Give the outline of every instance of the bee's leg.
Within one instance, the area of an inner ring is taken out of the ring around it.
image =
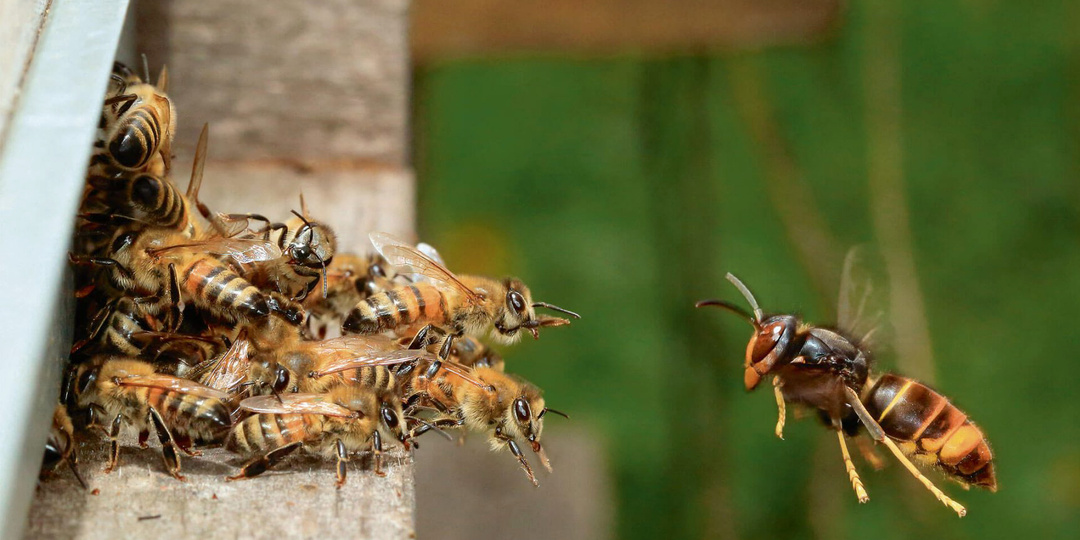
[[[149,429],[142,429],[138,435],[138,439],[137,443],[140,448],[144,449],[148,447],[147,443],[149,436]]]
[[[438,338],[431,334],[436,334],[441,333],[441,329],[431,324],[427,324],[418,331],[417,332],[410,343],[406,348],[413,350],[423,349],[435,342]]]
[[[298,441],[275,449],[262,456],[256,458],[250,461],[243,466],[239,474],[225,478],[230,481],[252,478],[264,472],[279,462],[291,453],[301,447],[302,443]]]
[[[75,448],[75,442],[71,440],[71,452],[67,460],[68,465],[77,480],[84,490],[87,489],[87,485],[79,471],[78,466],[78,460]]]
[[[865,489],[851,458],[846,444],[845,435],[842,429],[837,429],[836,431],[839,441],[846,470],[850,481],[860,503],[866,503],[869,499],[868,495]]]
[[[881,427],[873,418],[862,403],[857,393],[849,387],[845,387],[847,401],[855,411],[864,425],[866,426],[871,437],[887,446],[894,455],[908,470],[918,480],[940,501],[962,517],[966,514],[966,509],[961,505],[946,495],[919,471],[907,458],[897,445],[886,435]]]
[[[518,459],[521,466],[527,476],[534,486],[538,487],[538,483],[532,470],[520,449],[513,439],[507,441],[508,446],[513,455]]]
[[[139,97],[135,94],[122,94],[107,99],[103,102],[105,106],[110,106],[119,103],[124,103],[116,113],[117,116],[121,116],[127,112],[132,105]]]
[[[176,332],[180,327],[183,318],[182,305],[179,286],[176,271],[175,264],[169,263],[169,313],[166,328],[168,332]]]
[[[268,305],[271,310],[280,314],[285,320],[294,325],[301,325],[305,319],[307,314],[303,307],[277,292],[271,292],[267,297]]]
[[[782,393],[783,381],[779,376],[773,378],[774,392],[778,407],[778,420],[775,428],[775,432],[778,438],[783,439],[783,430],[786,420],[786,404]]]
[[[385,477],[386,473],[382,469],[382,445],[381,436],[378,430],[375,430],[372,436],[372,446],[374,469],[375,474],[381,477]]]
[[[335,441],[336,447],[337,460],[336,467],[336,487],[341,488],[345,484],[347,477],[347,469],[348,455],[344,443],[339,439]]]
[[[74,264],[85,265],[103,266],[112,268],[126,278],[133,281],[134,276],[131,270],[125,267],[119,262],[111,258],[93,257],[82,255],[77,255],[69,253],[69,261]]]
[[[108,436],[111,442],[110,451],[110,457],[108,462],[104,471],[107,474],[112,472],[118,462],[119,456],[119,434],[122,421],[122,416],[118,414],[112,422],[110,431],[108,432]]]
[[[186,479],[180,474],[181,466],[180,459],[176,452],[176,446],[171,432],[165,424],[159,413],[154,407],[149,407],[149,416],[157,432],[162,451],[163,459],[166,467],[171,475],[178,480],[183,481]]]
[[[176,435],[175,440],[176,446],[186,455],[194,457],[201,456],[203,452],[195,450],[192,450],[192,441],[189,435],[183,434],[185,435]]]
[[[884,468],[885,464],[883,460],[876,451],[868,438],[860,437],[855,437],[856,443],[859,450],[864,459],[876,470],[880,470]]]
[[[90,331],[87,337],[79,341],[72,346],[69,354],[74,354],[90,343],[98,339],[107,322],[115,312],[116,308],[116,301],[110,301],[97,312],[90,325]]]

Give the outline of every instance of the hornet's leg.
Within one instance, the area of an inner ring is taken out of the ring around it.
[[[846,470],[855,492],[860,503],[868,502],[869,498],[851,458],[846,444],[845,435],[843,431],[839,429],[836,432],[838,437]]]
[[[946,495],[938,488],[917,469],[897,446],[884,432],[879,424],[875,421],[862,403],[855,391],[850,388],[845,388],[848,402],[853,408],[874,439],[885,444],[895,456],[908,470],[918,480],[940,501],[962,517],[966,514],[966,509],[961,505]]]
[[[786,420],[786,404],[782,393],[783,381],[779,376],[773,378],[774,392],[778,407],[778,420],[775,428],[775,432],[778,438],[783,439],[783,430]]]

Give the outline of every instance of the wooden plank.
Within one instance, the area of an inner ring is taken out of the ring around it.
[[[402,165],[406,162],[408,102],[407,0],[331,0],[314,3],[252,0],[225,0],[216,2],[145,2],[139,3],[137,47],[148,56],[153,74],[163,62],[170,69],[170,92],[178,111],[177,152],[191,154],[204,121],[213,123],[213,160],[269,160],[285,157],[307,160],[348,159],[356,162]]]
[[[632,52],[663,54],[718,49],[756,49],[767,46],[799,44],[821,40],[836,25],[841,14],[841,3],[836,0],[678,0],[663,2],[644,0],[550,0],[543,2],[523,2],[511,0],[416,0],[412,12],[411,48],[416,62],[423,63],[450,58],[532,53],[610,54]]]

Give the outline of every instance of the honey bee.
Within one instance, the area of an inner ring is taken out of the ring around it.
[[[965,508],[944,494],[911,463],[908,456],[925,465],[936,465],[951,479],[967,487],[973,485],[995,491],[997,487],[991,451],[982,432],[946,398],[913,379],[890,373],[875,378],[870,375],[871,359],[869,350],[854,336],[808,324],[791,314],[765,315],[746,286],[730,273],[726,275],[752,307],[752,314],[723,300],[702,300],[697,306],[718,306],[733,312],[748,320],[755,330],[746,348],[744,383],[748,390],[754,389],[764,377],[772,373],[776,400],[780,411],[775,433],[782,438],[786,402],[801,404],[816,410],[837,433],[846,470],[860,503],[870,500],[845,446],[845,432],[853,436],[864,426],[872,439],[886,445],[895,456],[937,499],[963,517],[966,513]],[[841,305],[839,328],[855,328],[856,322],[848,318],[854,312]],[[848,282],[852,259],[849,254],[843,281]]]
[[[174,106],[166,94],[168,83],[167,70],[163,68],[155,85],[144,82],[120,64],[120,74],[114,66],[113,82],[117,93],[105,101],[103,117],[104,138],[102,142],[103,152],[95,156],[95,163],[104,162],[129,171],[146,171],[162,177],[170,171],[171,145],[176,128]]]
[[[127,424],[139,430],[139,443],[144,446],[152,426],[158,435],[165,465],[171,475],[183,481],[180,461],[176,448],[189,455],[198,455],[190,448],[195,444],[221,441],[232,426],[227,394],[185,379],[155,373],[154,366],[143,361],[117,356],[105,356],[77,366],[73,374],[73,397],[80,408],[89,410],[92,424],[96,423],[95,418],[100,415],[108,424],[102,426],[111,441],[110,458],[104,472],[112,472],[119,460],[119,436],[122,425]]]
[[[551,471],[551,466],[540,441],[545,413],[550,412],[566,417],[562,412],[546,407],[539,389],[530,383],[491,368],[465,368],[449,362],[442,363],[442,369],[431,370],[438,363],[429,357],[400,365],[405,368],[394,371],[398,381],[398,394],[404,397],[406,412],[419,420],[413,413],[428,407],[440,413],[429,423],[424,421],[413,433],[415,437],[434,428],[447,427],[460,427],[486,434],[494,451],[504,447],[510,450],[531,482],[538,485],[535,475],[521,450],[520,444],[529,445],[547,470]],[[311,373],[310,377],[320,377],[339,372],[371,365],[378,362],[359,360],[338,362],[323,367],[321,371]]]
[[[87,487],[77,467],[78,462],[75,448],[74,429],[66,408],[63,404],[58,404],[55,410],[49,435],[46,442],[43,469],[49,471],[53,471],[62,463],[67,463],[80,485],[85,489]]]
[[[336,458],[336,483],[339,488],[346,483],[346,467],[350,454],[370,449],[374,456],[376,474],[383,477],[382,463],[383,439],[397,440],[405,445],[406,436],[400,398],[391,390],[376,390],[358,386],[344,385],[335,387],[325,394],[286,394],[279,396],[257,396],[243,400],[239,407],[254,414],[238,423],[231,431],[225,448],[251,458],[236,476],[227,477],[230,481],[255,477],[273,466],[289,454],[302,447],[308,452],[328,458]]]
[[[538,339],[538,328],[570,324],[567,319],[535,315],[534,308],[543,307],[580,318],[576,313],[542,302],[533,302],[528,288],[519,280],[511,278],[500,280],[475,276],[456,276],[441,263],[422,251],[384,233],[374,233],[369,236],[379,253],[394,266],[422,276],[429,280],[401,286],[370,296],[356,305],[343,323],[342,333],[375,334],[427,323],[446,329],[449,335],[447,343],[464,334],[478,335],[492,328],[491,336],[498,342],[511,343],[519,339],[521,330],[528,330]]]
[[[332,263],[327,264],[323,288],[316,287],[304,301],[304,305],[309,313],[311,322],[316,325],[313,334],[321,338],[326,336],[328,323],[342,319],[359,301],[379,292],[392,288],[394,275],[391,266],[377,253],[372,253],[365,256],[343,253],[335,256]]]
[[[229,258],[233,267],[243,277],[259,287],[275,290],[291,300],[302,301],[320,282],[326,288],[326,280],[322,278],[333,259],[336,246],[336,236],[330,227],[317,221],[310,221],[304,216],[294,211],[294,217],[282,224],[271,224],[268,229],[266,239],[250,238],[222,238],[208,242],[203,246],[206,250]]]
[[[93,176],[87,180],[94,191],[90,194],[100,200],[109,213],[84,213],[79,216],[96,223],[111,224],[118,222],[124,225],[129,223],[145,226],[165,228],[182,231],[187,238],[196,238],[201,226],[194,220],[185,197],[172,183],[160,177],[147,173],[119,174],[113,177]]]

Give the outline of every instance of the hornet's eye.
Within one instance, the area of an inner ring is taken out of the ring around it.
[[[522,313],[525,311],[526,307],[525,301],[522,295],[518,291],[510,290],[507,295],[507,300],[510,307],[517,313]]]
[[[787,326],[786,322],[775,322],[765,326],[758,332],[753,341],[752,348],[751,358],[754,363],[765,358],[777,345]]]
[[[513,405],[515,417],[519,423],[524,424],[528,423],[531,418],[530,408],[527,401],[522,398],[519,398],[515,400]]]
[[[384,405],[381,410],[381,416],[384,423],[391,429],[395,429],[398,424],[398,420],[390,408]]]

